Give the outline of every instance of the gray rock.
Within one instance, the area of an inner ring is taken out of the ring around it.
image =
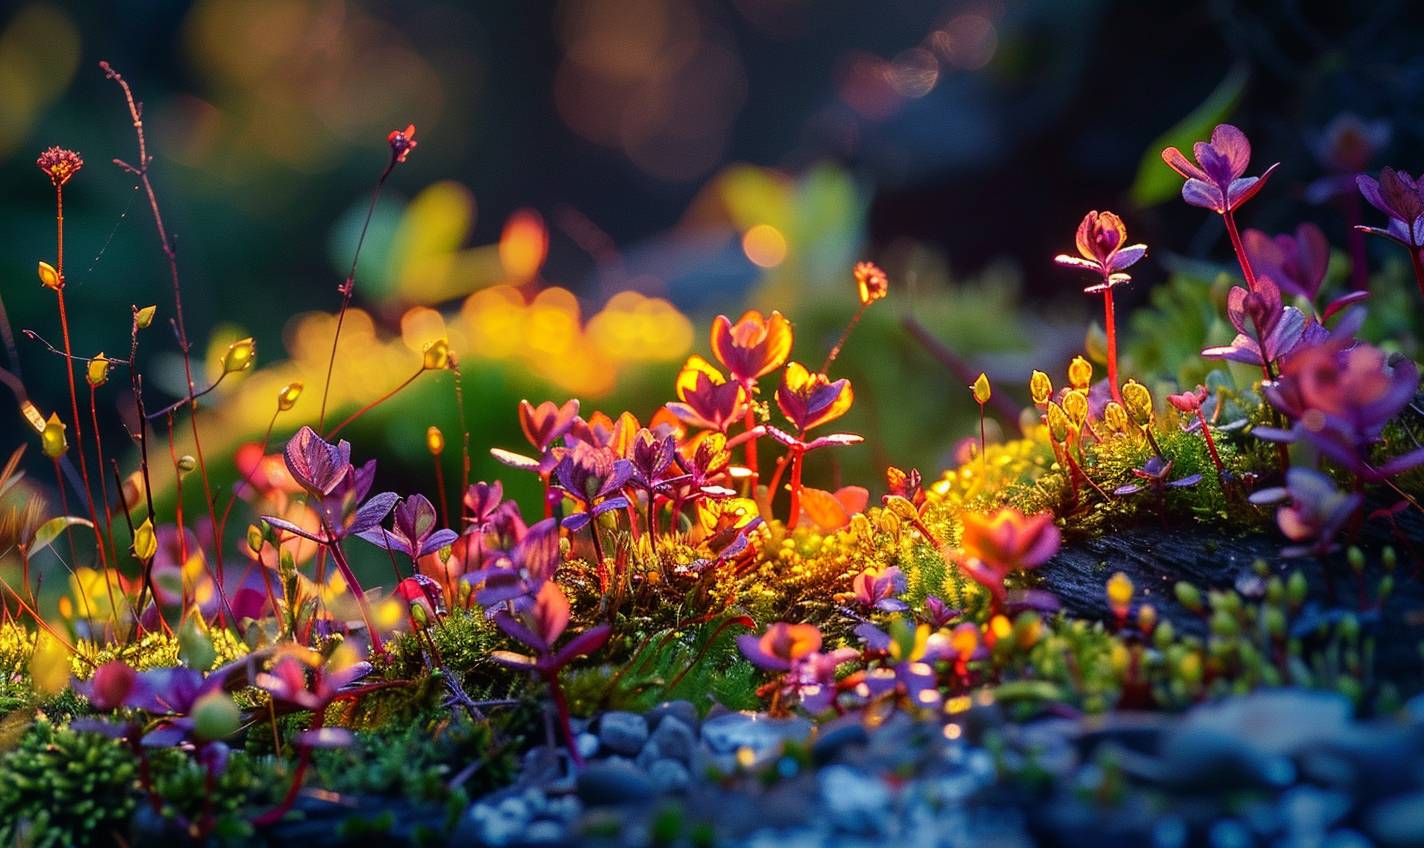
[[[760,756],[780,747],[787,740],[804,740],[811,732],[812,724],[809,720],[797,717],[781,719],[771,718],[756,713],[727,713],[703,722],[702,731],[703,740],[714,753],[734,753],[742,748],[748,748]]]
[[[691,782],[691,776],[685,765],[677,761],[669,759],[662,759],[653,763],[649,770],[649,776],[660,793],[681,793],[689,787]]]
[[[678,718],[685,725],[695,731],[699,724],[699,717],[697,709],[690,701],[682,700],[662,702],[646,712],[645,717],[650,727],[655,730],[664,717],[671,716]]]
[[[602,714],[598,722],[598,738],[601,748],[608,752],[630,756],[636,755],[648,740],[648,725],[643,716],[628,712],[615,711]]]
[[[645,745],[634,760],[638,767],[647,770],[657,761],[664,758],[658,744],[655,740],[650,739]]]
[[[893,798],[889,789],[882,780],[852,767],[843,765],[832,765],[822,770],[818,776],[823,809],[837,828],[853,833],[870,835],[885,832],[894,817]]]
[[[569,834],[566,826],[558,822],[547,820],[541,820],[530,823],[522,835],[521,842],[525,844],[563,844],[568,840]]]
[[[1191,727],[1172,734],[1164,744],[1160,761],[1160,773],[1155,776],[1158,782],[1185,792],[1212,794],[1237,790],[1278,788],[1291,782],[1295,775],[1295,769],[1289,760],[1263,752],[1237,736],[1206,727]]]
[[[590,805],[610,805],[647,800],[656,796],[656,788],[648,775],[628,760],[620,758],[611,758],[590,764],[579,773],[577,780],[577,793],[581,800]]]
[[[584,732],[578,734],[575,740],[580,756],[586,760],[596,755],[599,749],[600,745],[599,737],[590,733]]]
[[[660,720],[646,747],[655,747],[660,757],[673,759],[685,764],[690,762],[697,743],[695,732],[680,718],[673,715],[667,715]]]

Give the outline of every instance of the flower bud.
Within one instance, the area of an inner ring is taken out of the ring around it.
[[[430,454],[437,457],[441,455],[445,447],[445,440],[442,432],[435,424],[428,427],[426,435],[426,445]]]
[[[255,343],[253,338],[249,337],[230,344],[222,360],[222,368],[224,374],[240,372],[248,369],[255,360]]]
[[[1145,634],[1151,633],[1157,625],[1158,619],[1158,614],[1154,605],[1144,603],[1138,608],[1137,622],[1137,626],[1140,631]]]
[[[1074,389],[1064,394],[1062,402],[1062,407],[1077,428],[1081,429],[1087,421],[1089,414],[1089,403],[1086,393],[1080,389]]]
[[[134,320],[135,326],[139,329],[147,329],[151,324],[155,316],[156,310],[156,305],[151,305],[140,309],[136,309],[134,313]]]
[[[1269,607],[1263,610],[1263,621],[1267,632],[1272,638],[1277,639],[1284,638],[1286,631],[1286,617],[1283,611],[1275,607]]]
[[[1129,416],[1138,426],[1145,427],[1151,423],[1153,415],[1153,407],[1151,395],[1146,387],[1135,381],[1131,380],[1120,388],[1125,410]]]
[[[1113,574],[1106,583],[1106,593],[1110,609],[1118,617],[1125,617],[1128,612],[1135,588],[1131,579],[1124,573],[1120,571]]]
[[[132,550],[135,557],[142,562],[146,563],[153,559],[157,551],[157,541],[151,518],[146,518],[143,523],[135,529],[132,544]]]
[[[1042,405],[1048,402],[1053,392],[1053,388],[1051,380],[1047,374],[1036,369],[1032,373],[1029,383],[1030,392],[1033,402],[1037,405]]]
[[[1072,430],[1072,422],[1062,407],[1056,403],[1049,401],[1047,408],[1047,419],[1052,439],[1059,443],[1066,443]]]
[[[1202,597],[1199,589],[1194,585],[1185,581],[1178,581],[1174,586],[1174,592],[1178,602],[1194,613],[1200,613],[1203,609]]]
[[[184,454],[177,459],[176,466],[180,476],[185,476],[197,468],[197,461],[192,455]]]
[[[266,542],[265,535],[261,527],[256,524],[252,524],[247,528],[246,540],[250,551],[255,555],[259,555]]]
[[[288,411],[293,408],[303,391],[303,384],[300,382],[293,382],[286,385],[279,391],[277,401],[279,411]]]
[[[47,262],[41,261],[38,264],[38,276],[43,286],[52,290],[59,291],[63,286],[63,280],[56,269]]]
[[[86,379],[92,388],[96,388],[105,384],[108,380],[111,362],[102,351],[87,363]]]
[[[213,692],[199,698],[194,704],[191,714],[194,724],[194,733],[198,738],[209,741],[224,739],[237,731],[241,721],[241,713],[232,698],[224,692]]]
[[[1358,574],[1363,573],[1366,563],[1366,559],[1363,551],[1357,545],[1350,545],[1346,552],[1348,565],[1352,570]]]
[[[1157,648],[1164,651],[1174,643],[1175,637],[1175,629],[1171,621],[1167,620],[1162,622],[1154,628],[1152,634],[1154,643]]]
[[[67,427],[54,412],[45,422],[41,435],[43,453],[53,459],[57,459],[68,451],[68,446],[66,433]]]
[[[1091,384],[1093,367],[1083,356],[1075,356],[1068,367],[1068,378],[1071,387],[1077,389],[1087,389]]]
[[[981,372],[971,387],[973,398],[981,406],[988,403],[991,397],[991,386],[986,374]]]
[[[450,356],[449,344],[446,339],[442,338],[431,342],[423,348],[423,362],[422,366],[424,370],[442,370],[448,367]]]
[[[1114,401],[1109,401],[1104,407],[1102,415],[1103,421],[1109,431],[1113,433],[1126,433],[1130,425],[1126,412],[1122,405]]]

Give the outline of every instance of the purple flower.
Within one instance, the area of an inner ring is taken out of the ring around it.
[[[1054,261],[1061,266],[1088,271],[1101,278],[1102,282],[1084,289],[1089,293],[1095,293],[1109,287],[1130,281],[1130,276],[1124,270],[1145,257],[1148,247],[1144,244],[1126,245],[1126,228],[1120,217],[1111,212],[1090,211],[1081,221],[1076,234],[1076,247],[1080,256],[1058,255]]]
[[[1304,344],[1318,343],[1328,335],[1322,326],[1294,307],[1283,305],[1280,291],[1270,277],[1257,277],[1254,293],[1242,287],[1232,287],[1228,295],[1227,311],[1230,322],[1238,332],[1231,344],[1203,349],[1202,355],[1209,358],[1219,358],[1259,366],[1274,362]]]
[[[628,452],[628,459],[632,467],[632,473],[629,482],[651,495],[666,493],[675,484],[685,479],[686,475],[669,475],[668,470],[672,469],[677,452],[676,438],[672,435],[665,435],[660,438],[647,428],[643,428],[634,433]]]
[[[544,583],[555,576],[560,561],[559,538],[559,525],[555,519],[551,518],[536,523],[521,533],[508,553],[496,552],[486,567],[465,577],[473,583],[483,582],[483,587],[477,596],[477,602],[486,607],[517,599],[531,597],[539,592]]]
[[[770,625],[761,636],[745,635],[737,637],[737,644],[742,654],[754,665],[768,671],[790,671],[795,663],[821,649],[822,635],[816,625],[777,622]]]
[[[936,630],[945,627],[963,614],[962,610],[951,608],[936,596],[926,596],[923,613],[924,621]]]
[[[1361,193],[1370,204],[1391,219],[1386,229],[1370,227],[1357,227],[1362,231],[1392,239],[1402,245],[1416,250],[1424,245],[1424,188],[1406,172],[1385,167],[1377,180],[1361,173],[1355,180]]]
[[[836,673],[839,667],[859,657],[860,652],[853,648],[846,647],[824,653],[816,651],[798,660],[782,680],[782,696],[798,699],[805,710],[813,714],[822,712],[833,705],[839,689]]]
[[[540,588],[533,602],[517,616],[502,609],[494,617],[495,622],[507,635],[531,649],[535,657],[502,650],[491,652],[490,659],[508,667],[536,670],[547,676],[556,674],[559,669],[576,659],[602,648],[612,633],[608,624],[594,626],[573,638],[561,648],[555,649],[555,645],[569,623],[570,610],[567,598],[556,583],[548,581]]]
[[[356,532],[357,536],[383,549],[399,551],[413,558],[418,558],[451,544],[459,537],[454,531],[447,529],[436,529],[436,509],[427,498],[418,493],[402,499],[394,510],[393,528],[389,530],[379,526]]]
[[[1167,487],[1182,488],[1194,486],[1202,479],[1203,475],[1199,473],[1190,475],[1174,480],[1170,479],[1173,462],[1154,455],[1148,459],[1142,468],[1132,469],[1132,474],[1141,481],[1120,486],[1113,491],[1116,495],[1128,495],[1150,490],[1160,496],[1164,494]]]
[[[1242,131],[1230,124],[1220,124],[1213,131],[1210,142],[1196,142],[1193,147],[1194,163],[1175,147],[1166,148],[1161,155],[1167,165],[1186,179],[1181,195],[1187,203],[1225,215],[1238,208],[1258,192],[1279,165],[1274,163],[1259,177],[1243,177],[1252,153],[1250,143]]]
[[[899,568],[895,566],[888,566],[882,569],[868,568],[859,573],[852,581],[854,597],[857,602],[870,609],[897,612],[907,609],[907,605],[895,597],[904,587],[904,579]]]
[[[1271,441],[1293,441],[1303,437],[1344,468],[1371,479],[1381,479],[1424,463],[1424,448],[1394,458],[1376,467],[1368,463],[1368,449],[1379,441],[1385,424],[1405,408],[1418,390],[1420,375],[1414,361],[1402,357],[1390,365],[1382,351],[1363,343],[1350,344],[1346,339],[1335,339],[1299,350],[1285,361],[1279,380],[1263,389],[1269,402],[1295,422],[1291,430],[1256,427],[1255,434]]]
[[[626,508],[629,504],[628,498],[616,494],[627,484],[636,469],[628,460],[615,458],[611,450],[596,448],[581,442],[561,460],[554,471],[559,487],[570,497],[581,505],[584,510],[564,518],[563,526],[572,531],[583,528],[595,517],[611,510]]]
[[[1289,540],[1300,544],[1282,549],[1284,556],[1323,555],[1335,549],[1334,539],[1363,502],[1362,494],[1340,491],[1328,476],[1312,469],[1296,467],[1286,473],[1286,487],[1261,490],[1250,497],[1255,504],[1270,504],[1289,499],[1290,503],[1277,511],[1277,524]]]
[[[1349,112],[1337,115],[1314,141],[1312,147],[1317,160],[1329,173],[1311,183],[1306,190],[1306,200],[1316,204],[1347,196],[1356,190],[1355,177],[1367,168],[1376,155],[1388,146],[1392,133],[1389,123],[1385,121],[1366,121]]]
[[[1247,229],[1243,235],[1244,246],[1259,279],[1263,277],[1270,278],[1284,293],[1302,296],[1314,302],[1326,274],[1330,251],[1329,245],[1322,231],[1312,223],[1300,224],[1294,235],[1282,234],[1272,237],[1259,230]]]
[[[366,498],[374,482],[376,462],[372,459],[358,469],[350,464],[350,444],[343,440],[336,445],[325,442],[309,427],[304,427],[288,441],[284,456],[289,473],[309,492],[321,517],[323,535],[319,536],[286,519],[268,515],[261,516],[271,526],[320,543],[332,543],[377,527],[399,498],[393,493],[385,492]]]

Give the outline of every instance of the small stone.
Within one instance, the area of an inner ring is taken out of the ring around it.
[[[669,714],[660,720],[646,747],[655,747],[660,757],[673,759],[685,764],[690,762],[697,743],[694,731],[679,717]]]
[[[596,755],[599,749],[600,743],[598,736],[585,732],[577,734],[576,741],[576,745],[581,757],[586,760]]]
[[[664,758],[659,746],[656,740],[650,739],[640,752],[634,761],[638,767],[647,770],[651,767],[654,762]]]
[[[1365,819],[1368,831],[1386,848],[1424,848],[1424,792],[1415,792],[1392,798],[1374,805],[1367,813]]]
[[[852,767],[844,765],[832,765],[822,770],[819,775],[822,805],[833,824],[841,830],[861,834],[877,834],[883,832],[890,822],[893,798],[889,789],[880,779],[867,775]]]
[[[566,842],[569,835],[566,827],[558,822],[547,820],[534,821],[525,829],[522,840],[526,844],[561,844]]]
[[[690,786],[691,778],[689,771],[682,763],[669,759],[662,759],[655,762],[649,770],[649,776],[660,793],[679,793],[684,791]]]
[[[760,755],[778,747],[787,740],[803,741],[811,732],[812,725],[809,720],[802,718],[776,719],[753,713],[729,713],[707,720],[702,727],[703,740],[715,753],[733,753],[742,748],[748,748],[755,754]]]
[[[628,712],[615,711],[603,714],[598,721],[598,739],[602,748],[610,752],[630,756],[636,755],[648,740],[648,724],[643,716]]]
[[[621,758],[612,758],[588,764],[577,777],[577,795],[586,803],[592,805],[609,805],[646,800],[655,796],[656,788],[648,776],[631,762]]]
[[[646,712],[645,716],[649,726],[655,730],[664,717],[671,716],[678,718],[685,725],[695,731],[699,723],[699,717],[697,709],[690,701],[682,700],[662,702]]]
[[[833,760],[844,748],[865,744],[869,737],[864,725],[858,720],[854,720],[822,727],[811,747],[811,754],[817,763],[824,764]]]

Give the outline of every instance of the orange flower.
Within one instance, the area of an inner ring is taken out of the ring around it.
[[[774,371],[787,361],[791,350],[793,336],[791,325],[777,310],[765,318],[758,310],[748,310],[733,324],[725,315],[718,315],[711,327],[711,346],[715,356],[734,378],[745,384]]]
[[[1005,577],[1012,572],[1036,567],[1055,555],[1062,537],[1053,522],[1053,515],[1047,512],[1029,516],[1012,507],[1005,507],[990,515],[964,514],[961,546],[963,555],[962,565],[970,576],[990,591],[997,603],[1003,603]]]
[[[666,404],[666,408],[684,423],[691,427],[723,432],[743,415],[747,398],[746,392],[741,384],[729,381],[714,367],[700,356],[692,355],[687,361],[677,377],[676,390],[679,401]]]
[[[853,402],[854,396],[850,381],[842,379],[832,382],[824,374],[811,372],[799,363],[793,362],[787,366],[782,385],[776,390],[776,402],[785,416],[797,429],[803,432],[840,417],[849,409]]]
[[[857,284],[859,300],[862,305],[866,305],[883,298],[888,294],[888,278],[884,271],[875,263],[867,261],[861,261],[854,266],[853,275]]]

